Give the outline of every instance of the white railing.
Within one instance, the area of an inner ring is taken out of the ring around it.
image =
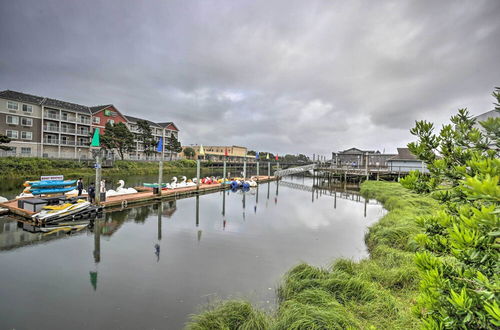
[[[59,144],[66,146],[75,146],[75,141],[61,140],[61,143]]]
[[[62,115],[61,117],[61,121],[74,122],[76,121],[76,117],[72,116],[66,116]]]
[[[44,139],[43,142],[45,144],[58,145],[59,143],[58,139]]]
[[[44,131],[57,132],[59,132],[59,127],[57,126],[44,125],[44,128],[43,126]]]
[[[90,133],[90,131],[86,130],[77,130],[77,134],[79,135],[83,135],[88,136]]]
[[[81,124],[83,124],[90,125],[91,121],[91,120],[86,118],[82,118],[80,117],[77,122]]]
[[[64,133],[75,134],[75,129],[73,128],[69,128],[61,127],[61,132]]]
[[[302,172],[306,172],[312,170],[314,170],[316,168],[317,164],[309,164],[311,165],[306,165],[298,167],[288,168],[290,169],[279,170],[274,172],[274,176],[282,177],[284,176],[302,173]]]
[[[59,120],[59,116],[58,114],[44,113],[44,118],[51,119]]]

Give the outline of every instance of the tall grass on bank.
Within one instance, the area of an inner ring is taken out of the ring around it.
[[[370,252],[370,258],[357,262],[344,259],[337,260],[329,267],[325,269],[303,264],[298,265],[285,274],[281,284],[277,290],[278,306],[275,313],[267,314],[252,307],[249,303],[229,301],[193,317],[187,325],[188,329],[248,329],[243,319],[253,323],[253,329],[366,329],[374,328],[403,329],[414,329],[419,327],[419,321],[412,310],[418,291],[418,273],[413,259],[416,246],[413,237],[420,231],[415,221],[416,217],[430,213],[439,207],[437,203],[429,197],[412,193],[396,183],[367,181],[362,185],[361,192],[365,197],[379,200],[389,212],[370,228],[365,238]],[[262,320],[257,323],[254,319]]]
[[[0,177],[16,177],[20,176],[27,177],[32,177],[42,175],[51,175],[60,174],[72,176],[83,176],[94,173],[94,169],[88,167],[76,160],[65,160],[41,158],[32,158],[2,157],[0,160]],[[143,174],[153,174],[158,172],[158,162],[153,161],[149,162],[139,162],[119,160],[114,163],[114,168],[103,168],[103,174]],[[165,162],[164,167],[164,172],[168,172],[177,169],[192,168],[196,167],[196,162],[192,160],[183,159],[170,162]]]

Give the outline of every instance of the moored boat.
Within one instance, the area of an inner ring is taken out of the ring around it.
[[[45,222],[51,221],[71,215],[85,210],[91,206],[91,203],[85,200],[81,199],[74,202],[65,203],[60,205],[44,206],[41,211],[33,215],[32,218],[35,220]]]
[[[38,188],[45,188],[60,187],[64,187],[68,186],[73,185],[75,184],[77,180],[44,180],[40,181],[26,181],[24,184],[25,187]]]

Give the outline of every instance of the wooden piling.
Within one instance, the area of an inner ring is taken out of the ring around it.
[[[163,162],[161,159],[159,162],[159,166],[158,183],[158,195],[162,196],[161,195],[162,190],[163,172]]]

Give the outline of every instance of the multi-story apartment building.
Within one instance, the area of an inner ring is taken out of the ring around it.
[[[147,120],[154,137],[158,143],[162,137],[163,143],[163,148],[161,153],[155,153],[149,156],[144,153],[144,146],[139,137],[140,133],[138,121],[145,119],[125,115],[128,124],[129,130],[136,135],[136,146],[135,151],[129,154],[129,159],[169,159],[171,155],[171,152],[166,149],[172,135],[173,134],[177,140],[178,138],[178,128],[171,122],[157,123]],[[177,158],[177,153],[172,153],[172,157],[173,158]]]
[[[91,113],[88,107],[81,105],[44,97],[36,96],[8,90],[0,92],[0,131],[13,140],[9,145],[12,149],[5,154],[14,155],[47,157],[68,158],[89,158],[89,141],[91,118]]]
[[[8,136],[12,140],[8,145],[12,150],[0,153],[0,157],[9,155],[58,158],[86,159],[91,157],[90,138],[95,128],[99,128],[103,134],[107,122],[115,123],[124,122],[133,133],[138,134],[137,123],[140,118],[125,116],[112,104],[91,107],[49,98],[31,95],[14,91],[7,90],[0,92],[0,133]],[[172,133],[178,138],[178,129],[172,122],[162,123],[156,123],[148,121],[156,139],[163,137],[164,150],[160,153],[156,153],[151,157],[146,157],[144,149],[137,138],[136,143],[136,150],[128,155],[128,159],[170,159],[170,152],[165,148]],[[175,159],[178,154],[174,154]]]

